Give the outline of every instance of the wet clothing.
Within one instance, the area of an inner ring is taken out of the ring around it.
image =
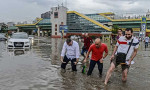
[[[79,47],[78,43],[75,41],[73,41],[73,44],[71,46],[67,45],[66,41],[63,46],[62,53],[61,51],[61,56],[63,56],[64,58],[65,54],[66,53],[67,58],[71,59],[75,58],[79,58],[80,54]]]
[[[92,60],[90,61],[90,65],[87,75],[91,75],[94,68],[97,63],[98,66],[99,74],[102,75],[103,67],[103,63],[100,63],[100,61],[96,61]]]
[[[139,46],[139,42],[137,38],[133,37],[129,40],[127,40],[125,36],[121,36],[118,40],[116,46],[118,46],[118,48],[115,54],[116,56],[117,54],[117,52],[124,53],[126,54],[131,43],[131,42],[133,38],[133,41],[128,53],[126,57],[126,60],[129,60],[135,48],[136,50]]]
[[[76,67],[77,66],[73,63],[76,62],[76,58],[68,59],[65,54],[63,61],[63,62],[67,62],[65,63],[63,63],[61,64],[61,68],[65,69],[67,64],[68,64],[69,61],[71,61],[72,71],[77,71]]]
[[[122,71],[126,70],[124,69],[129,69],[130,66],[126,64],[121,64]],[[119,64],[120,63],[116,63],[116,54],[114,58],[114,59],[111,60],[111,63],[115,63],[114,64],[116,68]]]
[[[77,66],[73,63],[76,62],[76,59],[79,58],[80,53],[79,50],[79,46],[77,42],[75,41],[73,41],[71,46],[67,45],[66,41],[63,46],[62,53],[61,51],[61,56],[64,57],[63,62],[67,62],[66,63],[62,63],[61,66],[61,68],[65,69],[67,64],[68,64],[69,61],[71,61],[72,71],[77,71],[76,67]]]
[[[89,49],[88,51],[90,51],[88,52],[92,51],[92,56],[91,57],[89,69],[87,75],[91,75],[96,63],[97,63],[100,76],[101,74],[102,76],[103,64],[104,63],[100,63],[100,58],[101,60],[103,56],[103,52],[108,53],[108,49],[106,44],[102,43],[101,42],[101,46],[98,48],[96,48],[95,44],[92,44]]]
[[[92,55],[91,60],[98,61],[102,58],[103,54],[103,52],[108,53],[108,49],[106,44],[102,43],[101,42],[101,47],[97,48],[96,48],[95,44],[92,44],[89,49],[88,51],[92,51]]]

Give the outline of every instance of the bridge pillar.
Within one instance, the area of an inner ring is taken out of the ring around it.
[[[17,31],[18,33],[20,31],[18,26]]]
[[[40,27],[38,26],[36,26],[38,30],[37,33],[39,38],[40,34]]]
[[[44,31],[42,31],[42,37],[44,37]]]

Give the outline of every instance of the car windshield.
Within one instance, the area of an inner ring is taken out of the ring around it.
[[[0,34],[0,37],[4,38],[5,36],[2,34]]]
[[[26,34],[14,34],[10,37],[12,38],[19,39],[28,39],[28,35]]]

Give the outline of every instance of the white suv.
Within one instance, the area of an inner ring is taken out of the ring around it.
[[[30,44],[31,46],[30,41],[28,37],[28,34],[24,32],[16,32],[18,33],[13,33],[11,37],[9,38],[11,39],[8,39],[7,47],[10,48],[23,48],[25,49],[28,48],[26,49],[30,48]]]

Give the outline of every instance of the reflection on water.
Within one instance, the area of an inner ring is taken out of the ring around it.
[[[39,38],[34,41],[32,48],[28,51],[20,50],[10,50],[10,51],[6,49],[6,45],[4,42],[0,42],[0,89],[3,90],[108,90],[141,90],[141,89],[145,90],[149,90],[150,86],[150,68],[150,64],[149,59],[150,61],[150,57],[149,53],[150,49],[149,47],[145,52],[144,46],[141,44],[137,55],[134,59],[136,63],[131,66],[128,75],[128,79],[127,83],[122,83],[121,78],[121,70],[120,66],[117,68],[110,79],[109,85],[105,87],[103,83],[107,71],[110,65],[110,61],[109,59],[114,47],[114,46],[109,45],[111,44],[106,42],[106,43],[109,49],[109,54],[104,61],[103,77],[102,75],[101,79],[98,74],[97,64],[95,67],[91,76],[87,76],[86,74],[82,74],[81,72],[82,68],[82,65],[78,64],[77,67],[78,72],[72,72],[70,63],[67,65],[65,73],[62,73],[60,67],[61,64],[60,59],[60,55],[62,47],[64,43],[65,39],[59,39],[43,38]],[[80,51],[83,44],[83,43],[79,42],[80,49]],[[81,55],[80,59],[80,63],[81,62],[83,58]],[[88,70],[88,65],[86,69]]]
[[[12,53],[10,54],[16,56],[22,55],[28,52],[30,50],[18,49],[10,49],[9,48],[8,53]]]
[[[23,50],[15,50],[14,53],[15,56],[24,54],[25,51]]]

